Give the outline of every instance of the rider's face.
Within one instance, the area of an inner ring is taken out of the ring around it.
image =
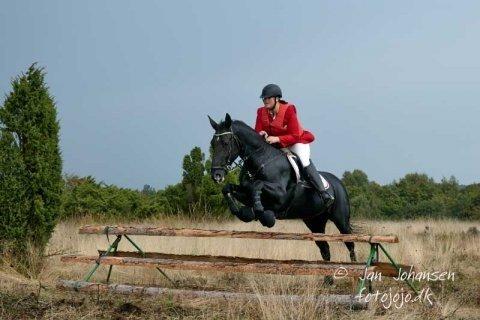
[[[276,98],[274,97],[269,97],[271,98],[266,98],[262,99],[265,107],[269,109],[271,109],[275,106]]]

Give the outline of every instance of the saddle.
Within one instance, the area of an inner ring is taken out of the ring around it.
[[[286,148],[281,148],[287,158],[295,174],[296,179],[296,183],[287,193],[285,205],[277,212],[275,212],[276,219],[302,218],[298,213],[302,211],[302,204],[306,201],[313,201],[316,209],[312,211],[321,212],[323,204],[319,197],[310,195],[309,195],[301,190],[313,188],[306,176],[303,169],[303,166],[298,156],[290,150]],[[333,195],[334,193],[333,188],[327,180],[320,174],[321,179],[323,183],[326,191]],[[323,210],[328,209],[324,207]]]
[[[298,156],[288,148],[282,148],[281,150],[283,151],[287,158],[291,166],[295,173],[297,184],[299,183],[303,183],[311,187],[310,184],[306,178],[303,168],[303,166]],[[326,179],[320,174],[321,179],[323,183],[325,190],[328,190],[330,187],[330,185]]]

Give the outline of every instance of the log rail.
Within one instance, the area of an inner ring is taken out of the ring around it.
[[[333,262],[320,260],[316,261],[308,260],[286,260],[264,259],[224,256],[196,255],[186,255],[170,254],[151,252],[143,253],[123,251],[118,251],[107,256],[104,255],[105,251],[99,251],[100,256],[68,255],[61,257],[61,261],[65,263],[82,263],[89,264],[98,262],[100,265],[131,266],[179,270],[212,271],[291,275],[333,275],[340,270],[348,276],[357,277],[374,273],[389,277],[394,277],[398,275],[397,270],[393,268],[387,263],[377,262],[368,267],[363,263],[341,262]],[[401,269],[408,270],[411,266],[400,265]]]
[[[199,229],[177,228],[165,228],[141,226],[101,226],[87,225],[79,229],[79,234],[97,234],[120,235],[135,235],[158,236],[200,237],[244,238],[253,239],[288,240],[320,241],[339,242],[355,242],[378,243],[399,243],[398,237],[394,235],[379,235],[357,234],[336,234],[330,235],[319,233],[297,233],[275,232],[242,231],[224,230],[209,230]]]
[[[236,292],[215,291],[180,289],[165,288],[157,287],[149,287],[121,284],[106,284],[81,281],[64,280],[60,279],[57,283],[57,288],[63,290],[70,290],[78,292],[97,293],[101,292],[115,293],[129,295],[152,296],[165,296],[177,302],[181,302],[186,300],[199,299],[217,300],[223,302],[227,300],[241,301],[253,303],[258,302],[259,298],[263,301],[273,301],[287,303],[299,303],[312,302],[318,304],[333,304],[346,305],[353,309],[364,309],[368,308],[368,303],[365,299],[359,298],[354,295],[330,294],[322,294],[314,296],[292,295],[282,295]]]

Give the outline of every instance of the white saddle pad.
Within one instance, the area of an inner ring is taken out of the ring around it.
[[[290,153],[287,153],[287,158],[289,161],[294,170],[296,176],[297,182],[297,184],[300,180],[300,171],[298,166],[295,160],[296,156]],[[323,183],[325,189],[328,189],[330,186],[327,180],[320,174],[321,179]]]

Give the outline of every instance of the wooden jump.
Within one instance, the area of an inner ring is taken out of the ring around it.
[[[291,275],[333,275],[337,270],[342,269],[346,271],[348,276],[359,277],[365,274],[380,273],[384,276],[397,276],[399,272],[388,264],[378,262],[367,268],[364,263],[340,262],[300,260],[285,260],[263,259],[223,256],[197,255],[184,255],[157,253],[150,252],[145,253],[118,251],[110,255],[104,256],[105,251],[99,251],[100,256],[68,255],[61,257],[61,261],[67,263],[82,263],[91,264],[97,262],[102,265],[129,266],[178,270],[213,271]],[[400,265],[404,270],[408,270],[411,266]]]
[[[80,281],[62,280],[57,281],[57,288],[65,290],[75,290],[75,291],[96,293],[101,292],[141,295],[146,296],[165,296],[172,300],[181,302],[186,300],[199,299],[219,300],[221,301],[230,300],[250,302],[267,301],[276,301],[290,303],[299,303],[308,302],[326,304],[339,304],[348,305],[354,309],[366,309],[368,304],[365,300],[351,295],[329,294],[322,294],[313,296],[261,294],[231,292],[217,291],[193,290],[177,289],[154,287],[148,287],[118,284],[104,284]]]
[[[254,273],[292,275],[312,275],[335,276],[340,269],[342,278],[346,276],[359,278],[357,293],[362,292],[371,282],[363,276],[379,275],[396,278],[401,270],[408,271],[413,267],[396,263],[381,243],[398,243],[398,236],[390,235],[347,234],[297,233],[213,230],[177,228],[166,228],[143,226],[96,226],[88,225],[80,228],[79,234],[94,234],[115,235],[116,239],[111,243],[106,251],[99,251],[99,256],[73,255],[62,256],[61,261],[68,263],[84,263],[93,264],[92,268],[82,281],[61,280],[58,285],[61,289],[73,289],[77,291],[98,292],[136,293],[151,295],[168,295],[180,299],[198,298],[221,299],[241,299],[249,301],[259,301],[259,294],[212,291],[198,291],[113,284],[108,284],[113,266],[155,268],[176,286],[176,284],[162,269]],[[129,237],[133,235],[189,237],[209,237],[287,240],[353,242],[361,242],[370,244],[370,254],[365,262],[334,262],[319,260],[280,260],[225,256],[168,254],[164,253],[145,252]],[[272,298],[288,301],[298,301],[308,299],[318,302],[331,302],[350,305],[351,308],[366,306],[357,296],[347,295],[322,295],[314,297],[266,295],[264,299]],[[88,282],[101,264],[109,266],[106,284]],[[118,251],[118,245],[122,238],[130,242],[137,252]],[[390,262],[379,262],[379,255],[382,251]],[[418,294],[418,291],[409,279],[404,280],[410,288]]]
[[[335,242],[355,242],[378,243],[398,243],[398,237],[393,235],[378,235],[356,234],[340,234],[330,235],[319,233],[296,233],[274,232],[241,231],[221,230],[210,230],[198,229],[176,228],[142,227],[124,226],[98,226],[88,225],[80,228],[79,234],[98,234],[121,235],[136,235],[159,236],[201,237],[245,238],[252,239],[290,240],[324,241]]]

